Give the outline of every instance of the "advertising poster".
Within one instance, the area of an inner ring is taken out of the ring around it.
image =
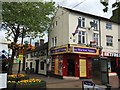
[[[58,59],[56,59],[55,62],[55,74],[58,74]]]
[[[86,77],[87,76],[86,71],[86,59],[80,59],[79,62],[79,66],[80,64],[79,68],[80,72],[79,70],[80,75],[79,73],[80,77]]]
[[[5,88],[7,88],[7,73],[0,73],[0,89]]]

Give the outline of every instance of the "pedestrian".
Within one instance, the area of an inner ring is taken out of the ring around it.
[[[120,87],[120,66],[119,64],[116,68],[116,72],[119,79],[119,89]]]

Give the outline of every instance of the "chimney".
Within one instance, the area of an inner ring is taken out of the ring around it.
[[[35,42],[35,47],[38,47],[39,46],[39,42]]]
[[[44,39],[40,39],[40,45],[44,44]]]

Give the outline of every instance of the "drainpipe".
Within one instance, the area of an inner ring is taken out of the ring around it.
[[[99,20],[99,45],[101,48],[101,29],[100,24],[101,26],[100,22],[100,18]]]

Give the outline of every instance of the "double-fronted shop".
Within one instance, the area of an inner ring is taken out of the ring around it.
[[[68,45],[63,45],[58,47],[52,48],[50,50],[50,54],[52,57],[52,64],[51,68],[52,66],[51,72],[55,75],[64,77],[62,76],[70,76],[84,78],[91,78],[92,74],[92,59],[94,58],[98,58],[99,56],[99,49],[96,48],[83,46],[71,44],[66,44]]]

